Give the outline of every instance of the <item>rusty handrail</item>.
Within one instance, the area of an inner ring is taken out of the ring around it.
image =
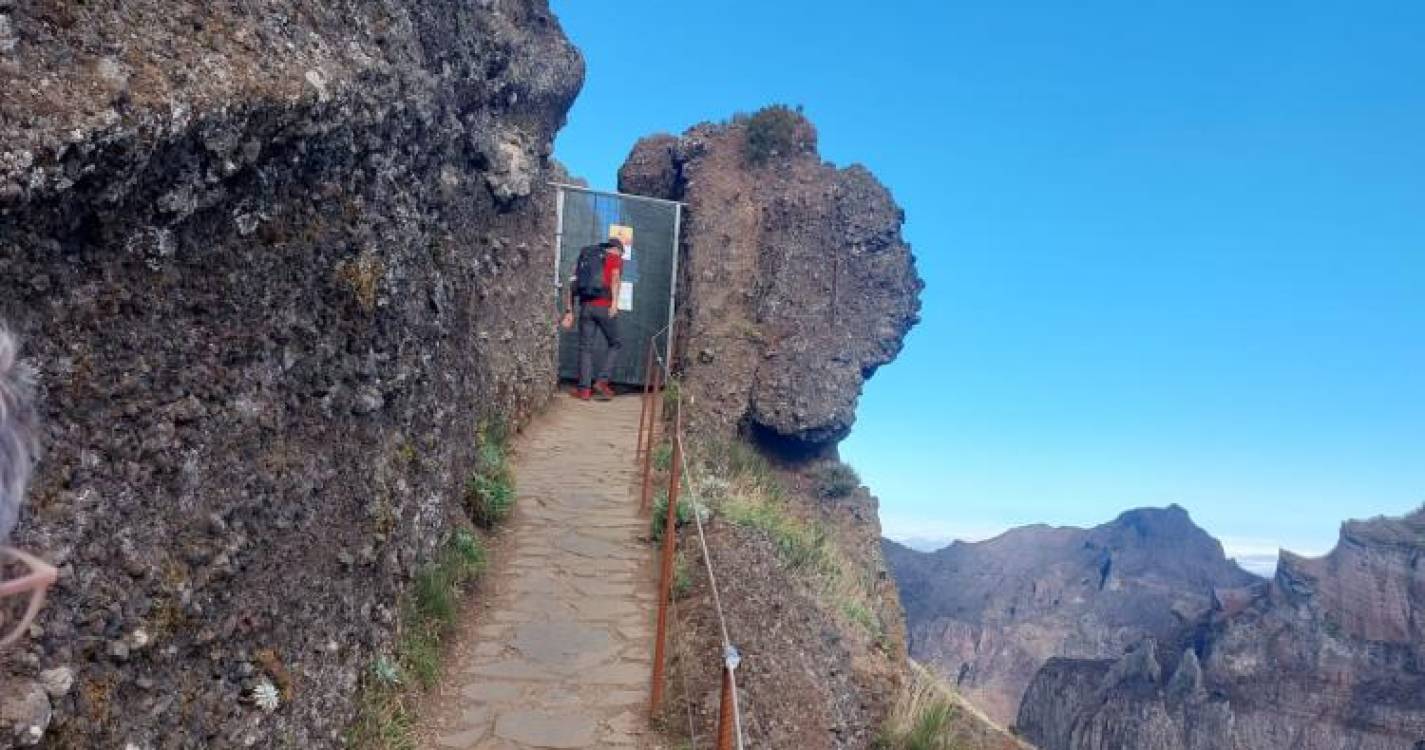
[[[683,395],[680,389],[675,400],[666,406],[674,410],[669,439],[672,452],[660,557],[659,601],[650,694],[650,717],[656,717],[664,698],[668,628],[668,612],[671,598],[677,537],[677,509],[682,482],[694,484],[684,443],[683,424]],[[693,507],[693,516],[720,633],[722,649],[721,681],[716,745],[719,750],[742,749],[743,743],[739,696],[735,671],[742,658],[731,642],[699,508]],[[651,380],[647,378],[641,415],[639,445],[644,463],[641,508],[647,509],[651,502],[652,453],[656,442],[655,435],[658,425],[663,423],[664,400],[662,389],[670,375],[671,363],[664,360],[650,340],[649,359],[652,371]]]

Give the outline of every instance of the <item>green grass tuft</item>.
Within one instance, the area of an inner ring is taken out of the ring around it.
[[[666,523],[668,507],[668,498],[666,490],[660,490],[654,501],[650,522],[650,538],[655,542],[661,541]],[[680,497],[675,513],[675,524],[680,527],[693,521],[693,505],[684,497]]]
[[[816,145],[816,131],[801,113],[800,109],[778,104],[763,108],[747,118],[744,148],[744,156],[751,165],[762,165],[775,158],[789,156],[814,150]]]
[[[662,395],[663,401],[663,408],[662,412],[665,418],[671,418],[676,412],[680,398],[681,388],[680,382],[677,378],[671,377],[664,382]]]
[[[908,660],[908,672],[893,705],[872,746],[878,750],[968,750],[972,748],[1029,748],[977,711],[952,689],[916,662]]]
[[[493,528],[506,520],[512,512],[515,500],[515,491],[512,482],[506,477],[497,475],[475,474],[467,480],[465,501],[467,510],[471,518],[477,525],[487,529]]]
[[[672,596],[675,600],[684,598],[691,589],[693,581],[690,567],[683,553],[679,551],[675,557],[674,574],[672,585]]]
[[[824,498],[833,499],[848,497],[861,486],[861,481],[858,475],[852,467],[839,461],[831,461],[820,466],[816,472],[816,485],[818,494]]]
[[[657,446],[654,450],[652,456],[653,468],[660,472],[667,472],[671,466],[672,458],[672,446],[670,442],[665,441]]]
[[[417,740],[413,718],[401,689],[397,686],[381,682],[377,676],[369,675],[364,677],[357,703],[356,717],[345,733],[345,745],[360,750],[417,750]]]
[[[795,512],[781,481],[771,464],[757,449],[743,441],[712,441],[700,446],[699,457],[705,474],[698,492],[707,496],[722,518],[734,524],[762,532],[772,544],[780,564],[806,582],[818,598],[847,622],[863,630],[877,643],[884,639],[885,629],[875,605],[879,595],[874,578],[851,560],[841,549],[832,528],[813,517],[809,518]],[[838,471],[840,486],[851,481],[846,474]]]
[[[831,572],[827,532],[819,525],[805,523],[791,515],[779,503],[765,502],[746,502],[735,500],[724,505],[723,514],[733,523],[765,532],[773,543],[779,559],[785,567],[795,572],[818,573]]]
[[[482,528],[490,529],[505,521],[513,510],[516,494],[513,472],[508,464],[507,434],[501,423],[496,423],[502,426],[485,426],[479,431],[476,467],[466,482],[464,504],[471,519]]]
[[[447,540],[431,563],[417,574],[401,610],[395,664],[380,656],[363,679],[356,717],[346,734],[348,745],[359,750],[415,750],[416,738],[404,688],[408,677],[424,690],[436,685],[442,672],[441,643],[458,621],[460,593],[484,571],[488,557],[480,539],[461,528]]]

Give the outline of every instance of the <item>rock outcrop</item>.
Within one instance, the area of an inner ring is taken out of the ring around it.
[[[1213,589],[1248,585],[1256,579],[1227,560],[1219,543],[1196,525],[1180,506],[1162,509],[1137,509],[1093,529],[1039,526],[1017,528],[986,542],[957,542],[934,553],[915,552],[888,540],[884,546],[906,610],[911,655],[938,673],[999,723],[1013,723],[1026,686],[1051,657],[1113,658],[1145,636],[1166,637],[1210,607]]]
[[[403,585],[458,519],[462,481],[473,461],[475,430],[486,420],[517,422],[543,402],[555,378],[550,289],[552,199],[544,185],[552,139],[582,81],[582,62],[542,0],[199,3],[152,0],[0,3],[0,317],[16,328],[43,381],[44,458],[15,542],[58,563],[63,577],[24,650],[6,656],[3,681],[7,742],[65,747],[336,747],[360,676],[390,644]],[[266,714],[249,699],[262,679],[280,689],[279,708]]]
[[[1336,549],[1322,558],[1310,559],[1283,552],[1275,579],[1243,590],[1219,592],[1210,611],[1169,638],[1143,642],[1121,660],[1057,660],[1045,666],[1026,694],[1017,720],[1020,731],[1043,750],[1105,750],[1130,746],[1165,750],[1417,750],[1425,745],[1425,510],[1407,516],[1345,523]]]
[[[825,581],[787,566],[784,552],[765,529],[712,517],[709,544],[731,633],[746,657],[739,671],[748,741],[752,747],[863,748],[870,746],[894,700],[905,663],[903,616],[879,547],[877,501],[866,489],[846,485],[832,497],[818,490],[818,473],[835,468],[836,444],[849,432],[863,381],[899,352],[904,335],[917,320],[921,282],[900,232],[902,214],[885,188],[863,167],[837,168],[819,160],[812,124],[790,110],[771,108],[750,118],[696,126],[680,137],[662,135],[641,139],[618,174],[622,191],[685,202],[680,270],[677,364],[689,433],[712,442],[747,438],[772,457],[780,515],[795,520],[838,567],[835,578],[854,591],[849,598],[827,596]],[[694,564],[692,591],[678,635],[699,664],[685,671],[705,733],[716,716],[719,637],[701,568]],[[757,159],[748,154],[749,130],[770,111],[786,126]]]
[[[816,451],[835,444],[849,432],[863,381],[896,356],[909,329],[918,321],[920,282],[910,250],[899,234],[904,215],[887,191],[864,166],[837,169],[817,157],[814,128],[797,115],[794,147],[761,165],[749,160],[745,143],[756,116],[726,124],[702,124],[679,137],[657,135],[638,142],[618,176],[621,191],[686,202],[679,292],[682,386],[700,407],[693,428],[725,432],[737,427],[793,450]]]

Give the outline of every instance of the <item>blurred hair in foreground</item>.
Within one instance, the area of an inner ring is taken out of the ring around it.
[[[32,472],[36,449],[33,398],[34,385],[31,370],[18,360],[18,343],[8,329],[0,322],[0,544],[7,539],[17,520],[21,503]]]

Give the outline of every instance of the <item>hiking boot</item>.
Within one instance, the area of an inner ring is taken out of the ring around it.
[[[615,395],[607,380],[599,380],[593,386],[596,399],[602,401],[608,401],[613,399]]]
[[[576,387],[570,391],[570,396],[577,399],[586,401],[591,399],[592,395],[591,389],[587,388],[578,388]]]

